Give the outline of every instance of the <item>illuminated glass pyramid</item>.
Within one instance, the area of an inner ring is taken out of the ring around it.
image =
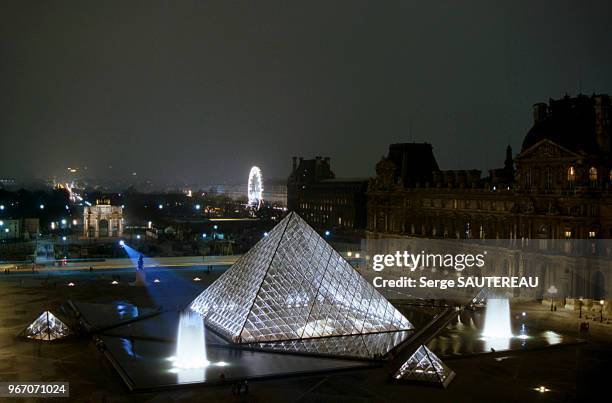
[[[274,229],[192,302],[190,308],[204,316],[209,327],[236,343],[258,343],[346,336],[352,335],[361,336],[378,333],[398,332],[413,329],[412,324],[398,311],[313,229],[295,213],[290,213]]]
[[[68,327],[58,318],[52,313],[48,311],[45,311],[22,332],[22,336],[29,339],[38,340],[44,340],[51,341],[60,339],[66,337],[72,333]]]
[[[398,370],[395,375],[396,379],[401,380],[423,382],[441,385],[445,387],[451,382],[454,377],[455,373],[449,368],[430,350],[425,345],[421,345],[415,352]]]

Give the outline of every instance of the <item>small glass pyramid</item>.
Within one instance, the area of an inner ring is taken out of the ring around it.
[[[60,339],[66,337],[72,333],[66,324],[65,324],[51,312],[45,311],[23,331],[22,336],[30,339],[51,341]]]
[[[346,261],[313,229],[294,212],[283,219],[274,229],[192,302],[189,308],[206,317],[206,324],[235,343],[257,343],[405,331],[413,328],[412,324]]]
[[[441,385],[445,387],[451,382],[454,377],[455,373],[449,368],[430,350],[425,345],[421,345],[407,361],[399,368],[394,377],[399,380],[423,382]]]

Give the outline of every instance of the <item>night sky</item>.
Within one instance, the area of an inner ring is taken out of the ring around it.
[[[66,172],[66,167],[88,167],[88,176],[127,179],[133,171],[155,181],[199,183],[245,181],[250,165],[259,165],[267,177],[285,178],[290,172],[291,156],[330,156],[337,177],[373,176],[374,166],[391,142],[430,141],[442,169],[490,168],[503,166],[505,144],[511,143],[516,153],[532,121],[532,103],[577,93],[612,93],[612,1],[509,1],[505,6],[492,1],[350,1],[343,2],[319,1],[45,1],[3,0],[0,5],[0,177],[45,177]]]

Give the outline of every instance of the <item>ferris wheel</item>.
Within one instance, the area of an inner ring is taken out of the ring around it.
[[[259,208],[263,200],[263,178],[261,169],[257,166],[253,166],[250,171],[249,175],[248,184],[248,202],[249,206]]]

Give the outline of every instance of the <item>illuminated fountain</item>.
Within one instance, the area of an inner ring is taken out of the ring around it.
[[[499,299],[496,298],[487,300],[485,315],[485,324],[483,332],[483,336],[489,338],[500,338],[504,339],[513,337],[510,321],[510,312],[509,301],[507,298]]]
[[[191,311],[181,312],[178,329],[176,356],[174,366],[179,369],[188,369],[203,368],[210,364],[208,363],[205,340],[205,330],[202,317],[198,314]]]
[[[510,313],[509,300],[506,298],[492,298],[487,299],[485,315],[485,325],[482,335],[485,342],[485,348],[490,351],[503,350],[509,349],[510,345],[510,341],[513,336],[510,321]]]

